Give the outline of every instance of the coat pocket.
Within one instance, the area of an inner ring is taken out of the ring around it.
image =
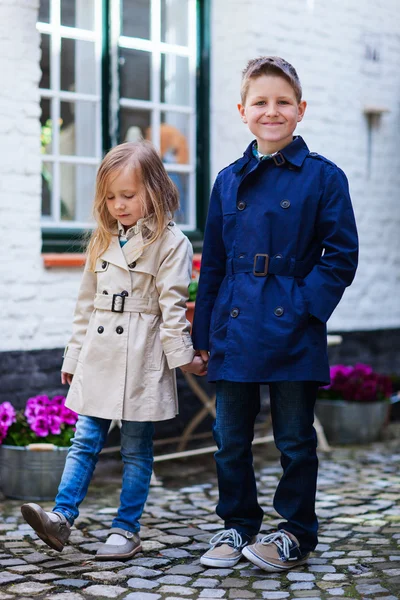
[[[148,318],[149,322],[147,330],[146,351],[146,361],[147,369],[151,371],[160,371],[163,355],[163,350],[160,335],[160,326],[159,328],[160,319],[158,316],[142,313],[142,318]]]

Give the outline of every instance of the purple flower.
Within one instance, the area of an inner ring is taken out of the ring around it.
[[[344,399],[348,401],[367,402],[379,401],[390,397],[392,390],[392,384],[389,377],[375,373],[369,365],[358,363],[354,367],[350,366],[340,365],[332,366],[330,370],[331,381],[330,385],[321,388],[321,397],[329,398]]]
[[[56,435],[60,434],[61,432],[61,428],[62,420],[60,417],[53,415],[48,418],[48,423],[49,429],[51,434]]]
[[[39,417],[31,423],[30,426],[33,432],[39,437],[45,437],[49,434],[49,430],[47,418],[43,417]]]
[[[58,395],[60,396],[54,396],[51,400],[50,402],[53,404],[60,406],[64,406],[66,399],[64,396]]]
[[[0,425],[7,428],[11,426],[15,422],[16,418],[16,413],[13,407],[10,402],[5,402],[0,405]]]
[[[0,444],[1,444],[7,435],[8,431],[8,426],[6,426],[0,423]]]
[[[75,425],[78,419],[78,415],[75,412],[64,406],[62,408],[61,415],[62,422],[68,425]]]

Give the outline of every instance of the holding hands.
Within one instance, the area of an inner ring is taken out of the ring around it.
[[[194,374],[198,376],[203,376],[207,374],[209,355],[207,351],[196,351],[196,354],[191,362],[181,366],[182,371]]]

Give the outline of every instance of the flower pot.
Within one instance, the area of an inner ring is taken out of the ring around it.
[[[342,400],[336,400],[318,399],[316,403],[315,412],[322,425],[328,441],[334,444],[362,444],[376,441],[379,437],[385,424],[388,420],[389,416],[390,404],[384,401],[374,402],[350,402]]]
[[[58,447],[51,444],[33,444],[24,447],[5,445],[0,445],[0,488],[5,496],[11,498],[31,501],[36,500],[53,500],[56,496],[59,484],[64,467],[68,449],[67,447]]]

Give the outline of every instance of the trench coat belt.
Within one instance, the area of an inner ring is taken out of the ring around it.
[[[226,272],[227,276],[239,273],[252,273],[256,276],[278,275],[285,276],[298,277],[303,278],[309,273],[317,261],[315,256],[298,262],[295,258],[286,258],[279,254],[272,256],[265,254],[257,254],[252,258],[231,258],[226,261]]]
[[[153,298],[138,298],[125,296],[123,300],[123,307],[121,302],[114,302],[115,308],[113,312],[119,313],[126,312],[135,312],[159,315],[162,313],[161,312],[158,301]],[[96,309],[113,311],[113,294],[99,294],[98,292],[95,296],[94,305],[95,310]],[[120,294],[117,294],[119,301],[120,299]],[[120,309],[122,306],[123,310]]]

